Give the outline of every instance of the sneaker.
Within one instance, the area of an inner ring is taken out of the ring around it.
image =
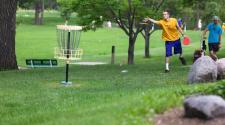
[[[169,73],[170,70],[166,69],[165,72],[165,73]]]
[[[219,59],[215,56],[213,55],[209,56],[215,61],[217,61]]]
[[[186,65],[186,61],[183,57],[179,57],[180,60],[183,65]]]

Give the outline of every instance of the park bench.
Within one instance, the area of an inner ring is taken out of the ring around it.
[[[58,64],[56,59],[26,59],[26,63],[27,67],[33,68],[40,67],[56,67]]]

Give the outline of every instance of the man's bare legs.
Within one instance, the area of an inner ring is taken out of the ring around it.
[[[169,61],[170,57],[166,57],[165,59],[166,67],[165,72],[169,72]]]
[[[169,69],[170,57],[165,57],[165,61],[166,67],[165,72],[169,72]],[[179,59],[183,65],[186,65],[186,61],[181,53],[179,56]]]

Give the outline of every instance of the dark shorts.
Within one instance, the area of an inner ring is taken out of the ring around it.
[[[181,43],[180,39],[173,41],[167,41],[165,42],[166,52],[166,57],[169,57],[173,55],[172,50],[174,47],[174,54],[182,54],[182,50]]]
[[[218,52],[219,50],[219,43],[208,43],[209,51]]]

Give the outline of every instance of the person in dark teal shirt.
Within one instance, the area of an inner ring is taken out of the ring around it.
[[[216,54],[219,50],[220,47],[221,49],[221,43],[222,33],[222,29],[219,23],[219,17],[217,16],[213,16],[213,22],[209,24],[208,24],[207,28],[203,31],[203,37],[205,37],[207,31],[209,31],[208,42],[208,46],[210,55],[212,59],[216,61],[218,58]]]

